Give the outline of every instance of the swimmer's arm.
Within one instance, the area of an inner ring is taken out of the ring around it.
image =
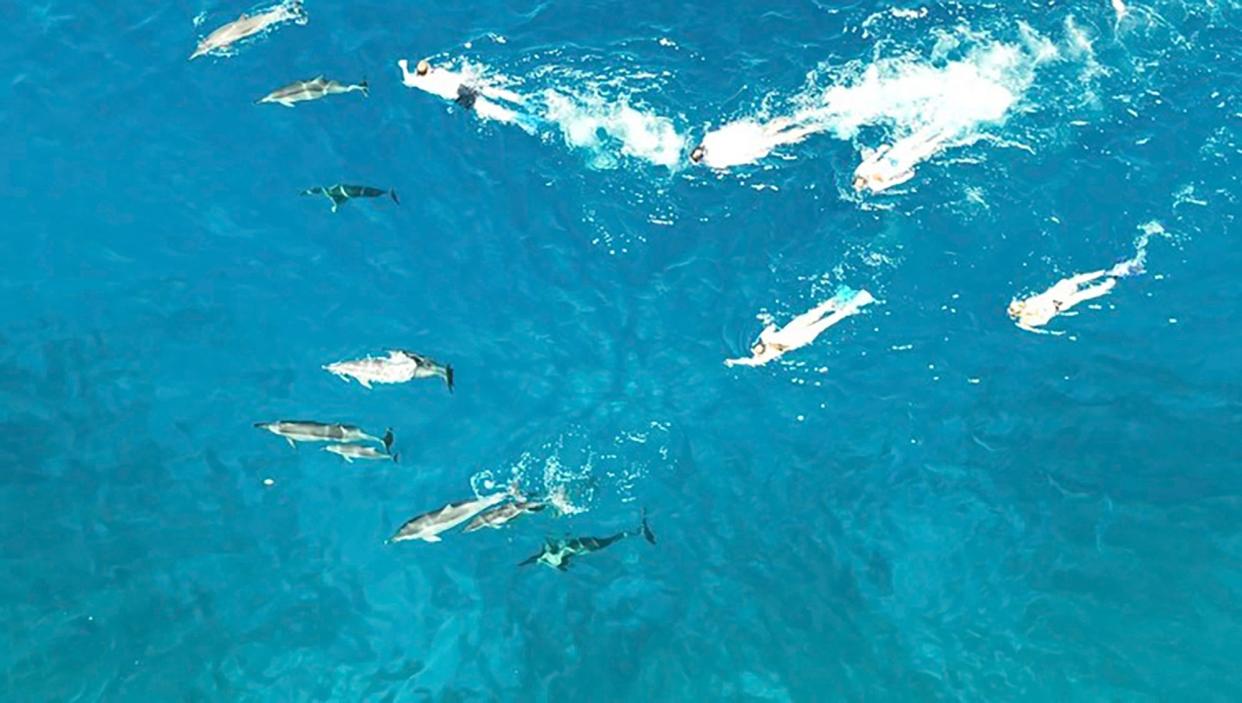
[[[1050,331],[1037,327],[1026,324],[1022,322],[1016,322],[1016,326],[1026,331],[1038,334],[1052,334]]]
[[[738,366],[745,366],[754,367],[761,366],[767,363],[768,359],[752,357],[742,357],[744,358],[730,359],[726,359],[724,362],[725,366],[729,367]]]
[[[402,81],[405,86],[410,87],[414,87],[415,83],[414,78],[414,74],[409,70],[408,61],[404,58],[398,60],[397,64],[402,72]]]

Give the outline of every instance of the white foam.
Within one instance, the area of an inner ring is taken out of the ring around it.
[[[863,127],[878,125],[890,128],[893,153],[909,152],[918,158],[902,167],[903,174],[942,148],[974,140],[980,125],[1003,122],[1032,82],[1038,65],[1059,55],[1055,46],[1025,25],[1020,25],[1020,41],[1012,43],[995,42],[967,33],[942,33],[926,58],[907,55],[883,58],[868,64],[857,61],[835,67],[824,67],[810,74],[807,87],[790,101],[795,109],[790,115],[764,121],[748,118],[732,122],[704,136],[705,164],[719,168],[751,163],[769,155],[779,145],[796,143],[816,133],[828,133],[841,139],[854,139]],[[1084,34],[1078,34],[1079,51],[1090,53],[1090,44]],[[924,148],[934,142],[935,149]]]
[[[875,61],[851,80],[803,98],[799,116],[842,138],[853,138],[862,126],[886,123],[899,135],[909,135],[932,127],[938,131],[959,135],[982,123],[1001,121],[1032,81],[1036,59],[1020,47],[1012,44],[992,43],[969,52],[961,59],[940,64],[915,60],[905,57]]]
[[[556,125],[568,146],[595,152],[594,166],[602,168],[611,168],[617,165],[616,154],[668,167],[678,165],[685,147],[685,140],[669,118],[635,108],[624,99],[610,101],[596,95],[571,97],[550,89],[545,91],[546,119]]]

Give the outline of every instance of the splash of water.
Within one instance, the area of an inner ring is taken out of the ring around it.
[[[612,494],[622,502],[631,502],[634,486],[655,466],[670,466],[672,462],[667,444],[670,429],[668,424],[652,422],[640,430],[626,430],[604,439],[594,439],[581,429],[573,427],[535,449],[523,452],[500,475],[490,470],[479,471],[471,477],[471,485],[479,495],[496,490],[503,483],[517,486],[523,494],[547,501],[560,515],[573,515],[588,512],[606,494]]]
[[[598,95],[569,96],[548,88],[544,93],[546,108],[545,118],[555,125],[567,145],[573,148],[586,150],[592,154],[591,166],[600,169],[614,169],[620,164],[616,154],[671,168],[678,164],[685,147],[685,137],[679,133],[671,119],[634,107],[625,99],[607,100]]]

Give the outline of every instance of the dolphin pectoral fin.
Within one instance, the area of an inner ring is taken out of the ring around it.
[[[291,438],[286,437],[286,440],[290,446],[296,450],[297,448],[296,442]]]
[[[358,379],[359,384],[369,390],[373,388],[369,380],[363,379]],[[335,208],[334,206],[333,212],[335,212]]]
[[[351,464],[354,462],[353,458],[352,458],[348,456],[343,456],[346,462]]]
[[[644,538],[649,544],[654,545],[656,544],[656,538],[649,526],[645,508],[642,513],[641,523],[640,527],[641,533]]]
[[[442,540],[438,535],[432,534],[430,535],[426,535],[422,537],[423,540],[430,543],[434,543],[442,541]]]

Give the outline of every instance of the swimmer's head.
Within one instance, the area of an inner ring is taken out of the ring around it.
[[[766,352],[767,348],[766,344],[760,340],[754,344],[751,348],[752,355],[756,357],[762,356]]]
[[[864,176],[860,175],[856,175],[853,182],[853,186],[856,192],[860,192],[865,189],[867,180]]]
[[[1015,320],[1020,318],[1025,308],[1025,301],[1017,300],[1012,300],[1008,307],[1008,315]]]
[[[430,69],[430,63],[425,59],[421,59],[416,66],[416,71],[417,75],[422,76],[426,76]]]
[[[705,155],[705,148],[701,145],[697,145],[692,151],[689,157],[692,162],[696,164],[701,163]]]

